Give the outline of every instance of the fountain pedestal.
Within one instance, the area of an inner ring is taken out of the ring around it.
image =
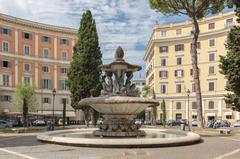
[[[138,97],[138,92],[135,85],[130,82],[133,77],[133,73],[142,69],[137,65],[133,65],[128,63],[123,59],[124,53],[121,47],[116,50],[115,57],[115,61],[109,64],[101,65],[99,67],[105,74],[102,78],[102,84],[103,88],[100,97],[93,97],[82,99],[79,103],[79,107],[84,106],[90,106],[94,109],[102,114],[104,119],[103,123],[98,126],[99,130],[94,131],[94,135],[98,136],[117,137],[125,137],[144,136],[146,132],[139,130],[141,125],[136,125],[134,119],[136,118],[137,114],[141,112],[149,106],[159,105],[158,101],[152,99],[142,98]]]

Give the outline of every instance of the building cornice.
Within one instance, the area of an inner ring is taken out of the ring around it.
[[[0,21],[5,22],[16,25],[18,25],[26,27],[34,28],[40,30],[44,30],[52,32],[56,32],[60,33],[67,34],[74,36],[76,36],[78,32],[78,30],[76,29],[64,27],[57,26],[46,24],[35,22],[28,20],[23,19],[11,16],[0,13]]]
[[[27,60],[32,62],[47,63],[54,64],[58,64],[69,65],[70,63],[70,61],[64,61],[49,59],[39,58],[28,56],[24,56],[11,53],[0,52],[0,56],[3,56],[7,58],[12,58],[20,60]]]

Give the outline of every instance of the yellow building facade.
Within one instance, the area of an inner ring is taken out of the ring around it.
[[[192,71],[191,57],[190,55],[193,27],[191,21],[186,21],[181,23],[158,25],[155,26],[147,47],[146,53],[144,59],[146,62],[146,84],[150,86],[155,93],[157,98],[160,102],[164,99],[166,103],[167,115],[167,120],[186,119],[195,119],[197,114],[195,99],[195,92]],[[222,74],[219,73],[219,55],[225,55],[226,53],[225,44],[230,27],[236,24],[236,18],[233,12],[228,12],[205,18],[199,21],[200,31],[198,46],[198,60],[200,72],[200,82],[202,94],[203,112],[205,121],[211,120],[224,119],[231,121],[233,121],[240,118],[240,113],[231,110],[231,105],[226,104],[224,100],[224,96],[226,93],[225,88],[227,81]],[[158,107],[157,119],[161,119],[162,115],[161,107]],[[191,90],[188,97],[187,90]]]

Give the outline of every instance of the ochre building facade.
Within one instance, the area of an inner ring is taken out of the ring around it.
[[[163,99],[166,101],[167,115],[167,120],[186,119],[192,119],[196,118],[197,112],[196,112],[195,89],[193,79],[193,75],[190,52],[191,48],[192,33],[194,32],[191,21],[180,22],[182,23],[156,25],[149,41],[144,59],[146,62],[146,84],[150,86],[152,91],[153,89],[160,103]],[[236,18],[233,12],[221,13],[220,14],[202,19],[199,23],[200,27],[200,32],[198,46],[198,60],[200,72],[200,82],[201,86],[203,107],[202,109],[205,121],[211,120],[224,119],[231,121],[238,119],[240,119],[240,113],[231,110],[231,105],[225,103],[224,96],[226,93],[225,88],[227,81],[223,75],[219,73],[219,55],[226,55],[225,43],[231,27],[236,24]],[[158,107],[158,119],[162,119],[162,114],[161,107]],[[190,91],[188,95],[188,90]]]

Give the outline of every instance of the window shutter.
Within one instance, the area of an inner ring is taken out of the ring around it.
[[[13,35],[12,34],[12,32],[10,28],[9,30],[9,36]]]
[[[29,33],[29,39],[32,40],[32,34]]]
[[[175,78],[177,75],[177,70],[175,70]]]
[[[26,33],[22,32],[22,37],[24,40],[24,34]]]
[[[11,68],[11,64],[12,66],[11,62],[8,62],[8,67]]]
[[[66,44],[69,45],[69,40],[67,38]]]
[[[166,77],[168,77],[168,71],[166,71]]]
[[[51,43],[51,37],[49,37],[49,43]]]
[[[52,89],[52,80],[49,80],[49,89]]]
[[[0,34],[4,33],[3,32],[3,28],[0,27]]]
[[[49,102],[50,105],[51,103],[51,98],[48,98]]]
[[[184,70],[180,70],[182,71],[182,78],[184,75]]]
[[[42,42],[44,42],[44,36],[42,36]]]

